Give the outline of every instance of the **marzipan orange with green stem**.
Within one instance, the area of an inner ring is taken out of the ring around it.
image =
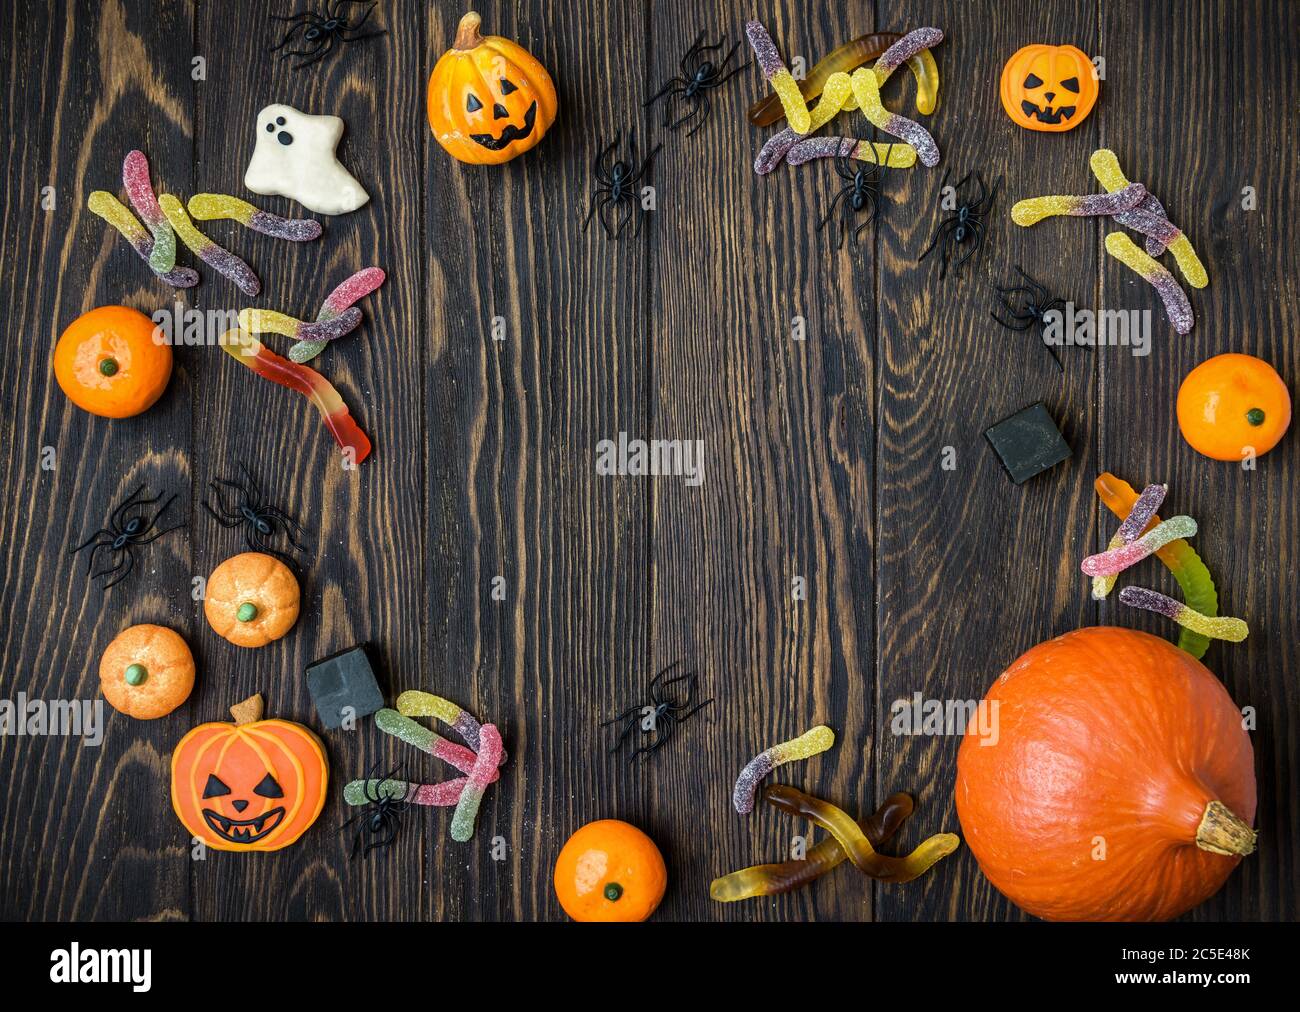
[[[1291,418],[1291,402],[1285,383],[1271,365],[1255,356],[1229,352],[1210,358],[1193,369],[1184,380],[1177,395],[1177,416],[1180,429],[1187,442],[1201,454],[1216,460],[1237,461],[1262,455],[1272,449],[1287,431]]]
[[[124,418],[142,413],[155,403],[162,394],[170,378],[173,362],[172,350],[168,344],[155,340],[155,324],[138,310],[120,306],[103,306],[87,312],[71,323],[60,337],[55,349],[54,370],[57,382],[71,401],[84,410],[103,417]]]
[[[664,861],[655,843],[638,828],[618,820],[599,820],[583,826],[570,837],[557,858],[554,874],[554,886],[562,907],[573,920],[583,922],[637,922],[646,920],[657,908],[665,892],[667,879]]]

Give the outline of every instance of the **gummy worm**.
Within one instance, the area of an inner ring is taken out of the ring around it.
[[[1156,551],[1157,556],[1170,571],[1178,583],[1189,606],[1209,617],[1217,616],[1218,607],[1217,589],[1207,568],[1193,547],[1186,540],[1178,539]],[[1107,472],[1098,476],[1094,483],[1094,488],[1101,500],[1114,515],[1122,520],[1129,512],[1139,496],[1130,484]],[[1208,637],[1184,628],[1179,637],[1178,647],[1198,659],[1203,657],[1210,643]],[[1160,522],[1157,515],[1148,520],[1148,530]]]
[[[1152,519],[1167,494],[1168,488],[1166,484],[1153,484],[1146,487],[1133,506],[1129,515],[1125,518],[1107,546],[1108,551],[1130,543],[1146,532],[1149,526],[1153,527]],[[1096,576],[1092,578],[1092,597],[1096,600],[1104,600],[1113,588],[1118,574],[1106,576]]]
[[[1115,232],[1107,235],[1105,245],[1108,253],[1133,270],[1156,289],[1164,304],[1167,315],[1176,332],[1183,336],[1191,330],[1194,323],[1194,315],[1186,295],[1168,270],[1137,246],[1126,233]]]
[[[326,322],[333,319],[355,303],[381,286],[386,276],[384,271],[377,267],[363,268],[349,277],[330,294],[323,303],[317,317],[317,322]],[[305,341],[295,344],[289,351],[289,360],[303,364],[319,355],[326,345],[326,341]]]
[[[1207,287],[1209,281],[1207,272],[1186,235],[1170,222],[1163,206],[1154,195],[1148,194],[1142,205],[1130,212],[1115,217],[1118,223],[1142,232],[1147,236],[1145,245],[1149,256],[1159,256],[1167,247],[1173,254],[1181,272],[1191,286],[1198,289]],[[1106,190],[1114,192],[1128,185],[1128,181],[1121,169],[1116,154],[1111,149],[1098,149],[1090,156],[1090,166],[1094,174]],[[1169,229],[1160,228],[1152,219],[1164,219]]]
[[[170,194],[163,194],[158,198],[163,213],[176,234],[193,253],[235,284],[246,296],[255,297],[260,293],[260,281],[249,265],[239,257],[223,248],[201,232],[194,226],[178,198]]]
[[[853,93],[862,112],[873,125],[890,134],[902,138],[914,147],[922,164],[931,168],[939,163],[940,155],[933,138],[923,127],[911,120],[888,111],[881,104],[879,85],[876,75],[865,68],[858,68],[852,75],[851,82]]]
[[[282,313],[268,310],[247,308],[240,311],[238,316],[240,328],[251,333],[276,333],[302,341],[332,341],[349,333],[360,324],[362,316],[360,310],[352,307],[326,322],[307,323]]]
[[[253,336],[242,330],[230,330],[221,337],[220,346],[231,356],[264,378],[298,392],[307,398],[319,410],[323,421],[340,447],[353,453],[352,464],[360,464],[372,451],[372,443],[353,419],[340,394],[322,375],[306,366],[291,362],[272,352]]]
[[[307,219],[287,219],[259,209],[244,200],[229,195],[212,193],[202,193],[192,196],[188,203],[189,213],[195,218],[202,220],[230,218],[254,230],[273,237],[297,242],[314,240],[322,234],[322,226],[318,221]]]
[[[1178,538],[1187,538],[1196,534],[1197,524],[1190,516],[1179,515],[1162,522],[1141,537],[1128,544],[1085,558],[1081,565],[1082,572],[1090,576],[1107,576],[1116,574],[1143,560],[1165,545]]]
[[[425,753],[447,762],[463,773],[471,773],[476,760],[476,752],[465,746],[454,743],[442,737],[435,732],[393,709],[385,708],[376,712],[375,721],[380,730],[414,746]],[[493,781],[499,774],[494,772]]]
[[[468,781],[468,777],[460,777],[434,784],[417,784],[389,778],[383,780],[373,779],[351,781],[344,787],[344,801],[351,806],[360,806],[369,803],[374,796],[387,797],[423,806],[450,807],[457,804]]]
[[[408,690],[399,695],[395,705],[400,714],[407,716],[431,716],[451,727],[454,733],[473,751],[481,753],[481,726],[472,714],[446,698],[418,690]],[[505,762],[506,756],[503,751],[500,762]]]
[[[790,165],[799,165],[815,159],[845,157],[869,163],[881,164],[891,168],[908,168],[916,163],[916,150],[908,144],[884,144],[877,142],[870,142],[856,138],[823,136],[804,139],[796,143],[787,150],[786,157]]]
[[[473,836],[476,817],[484,793],[503,757],[501,737],[495,725],[487,724],[481,727],[479,738],[480,749],[474,766],[462,791],[452,819],[450,835],[455,842],[466,842]]]
[[[954,852],[961,843],[956,834],[946,833],[935,834],[924,841],[904,859],[877,854],[868,838],[849,815],[834,805],[785,785],[771,785],[765,789],[764,797],[777,808],[795,816],[808,819],[829,832],[846,852],[850,861],[862,872],[880,881],[902,883],[915,879],[944,857]]]
[[[819,97],[828,79],[834,74],[850,72],[867,61],[878,58],[895,42],[902,37],[899,33],[885,32],[859,36],[838,47],[814,65],[807,77],[797,84],[805,101]],[[755,126],[770,126],[785,117],[779,95],[769,94],[752,104],[748,112],[749,121]],[[918,107],[920,103],[921,84],[918,76]],[[914,73],[920,72],[914,67]]]
[[[1247,636],[1249,631],[1246,621],[1236,618],[1207,616],[1165,595],[1142,587],[1128,586],[1120,590],[1119,599],[1121,603],[1161,614],[1185,628],[1209,638],[1241,643]]]
[[[1021,200],[1014,205],[1011,212],[1012,219],[1017,225],[1028,227],[1048,217],[1060,215],[1079,216],[1113,216],[1136,207],[1148,193],[1142,184],[1134,183],[1120,190],[1104,194],[1070,195],[1050,195]]]
[[[149,256],[150,267],[160,275],[170,272],[176,263],[176,237],[158,202],[151,184],[149,162],[141,150],[131,150],[126,156],[123,163],[123,181],[130,203],[152,235],[154,244]]]
[[[112,194],[105,191],[93,191],[89,196],[87,204],[89,210],[106,221],[123,236],[142,259],[149,264],[154,244],[150,235],[129,210]],[[192,287],[200,281],[197,272],[187,267],[175,267],[163,273],[154,272],[160,279],[172,287],[180,289]]]
[[[811,119],[803,96],[796,82],[786,66],[769,34],[760,22],[751,19],[746,25],[745,32],[764,77],[773,88],[778,96],[791,128],[798,134],[808,134],[810,127]]]
[[[716,901],[728,902],[789,892],[808,884],[832,870],[847,859],[847,853],[834,837],[829,837],[808,851],[804,859],[749,867],[716,879],[710,884],[710,897]],[[890,796],[874,814],[858,824],[873,846],[879,846],[893,836],[912,812],[912,799],[905,793],[897,793]]]
[[[743,769],[737,779],[733,789],[733,806],[739,814],[749,814],[754,808],[754,793],[759,782],[777,767],[789,762],[805,759],[830,749],[835,740],[833,731],[827,725],[817,725],[797,738],[776,745],[758,754]]]

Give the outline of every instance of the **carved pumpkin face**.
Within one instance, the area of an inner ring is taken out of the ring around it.
[[[171,793],[174,811],[191,834],[213,849],[272,851],[291,845],[315,821],[324,805],[328,780],[328,767],[322,744],[308,728],[284,720],[260,720],[260,696],[255,711],[235,724],[216,722],[199,725],[186,734],[173,752]],[[240,706],[232,709],[239,716]]]
[[[462,18],[454,46],[440,58],[429,80],[427,108],[430,125],[438,142],[458,160],[476,164],[499,164],[511,159],[536,145],[553,122],[558,104],[553,84],[547,70],[525,49],[505,38],[479,35],[480,16],[472,12]]]
[[[1087,117],[1098,99],[1099,85],[1091,60],[1079,49],[1071,45],[1055,46],[1037,44],[1023,47],[1005,64],[1000,83],[1001,101],[1006,112],[1015,123],[1032,131],[1061,132],[1072,129]]]

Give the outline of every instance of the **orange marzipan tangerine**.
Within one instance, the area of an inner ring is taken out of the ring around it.
[[[1272,365],[1256,357],[1237,353],[1227,353],[1210,358],[1193,369],[1182,382],[1177,397],[1176,407],[1179,426],[1184,438],[1196,450],[1211,459],[1237,461],[1268,452],[1281,440],[1291,421],[1291,402],[1285,383]]]
[[[657,846],[645,833],[628,823],[617,820],[599,820],[581,827],[569,838],[557,858],[554,874],[554,887],[562,907],[573,920],[587,922],[636,922],[646,920],[657,908],[665,892],[667,881],[665,862]]]
[[[173,355],[169,345],[155,341],[155,324],[138,310],[120,306],[103,306],[87,312],[72,322],[59,337],[54,356],[54,371],[58,384],[73,403],[87,412],[110,418],[124,418],[142,413],[156,402],[166,387],[172,371]]]

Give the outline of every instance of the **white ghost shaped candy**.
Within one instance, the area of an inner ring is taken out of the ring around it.
[[[343,132],[344,122],[337,116],[305,114],[287,105],[273,103],[261,110],[257,117],[257,137],[254,151],[245,174],[244,185],[256,194],[288,196],[315,213],[334,215],[350,212],[365,204],[369,198],[367,192],[338,160],[335,151]]]

